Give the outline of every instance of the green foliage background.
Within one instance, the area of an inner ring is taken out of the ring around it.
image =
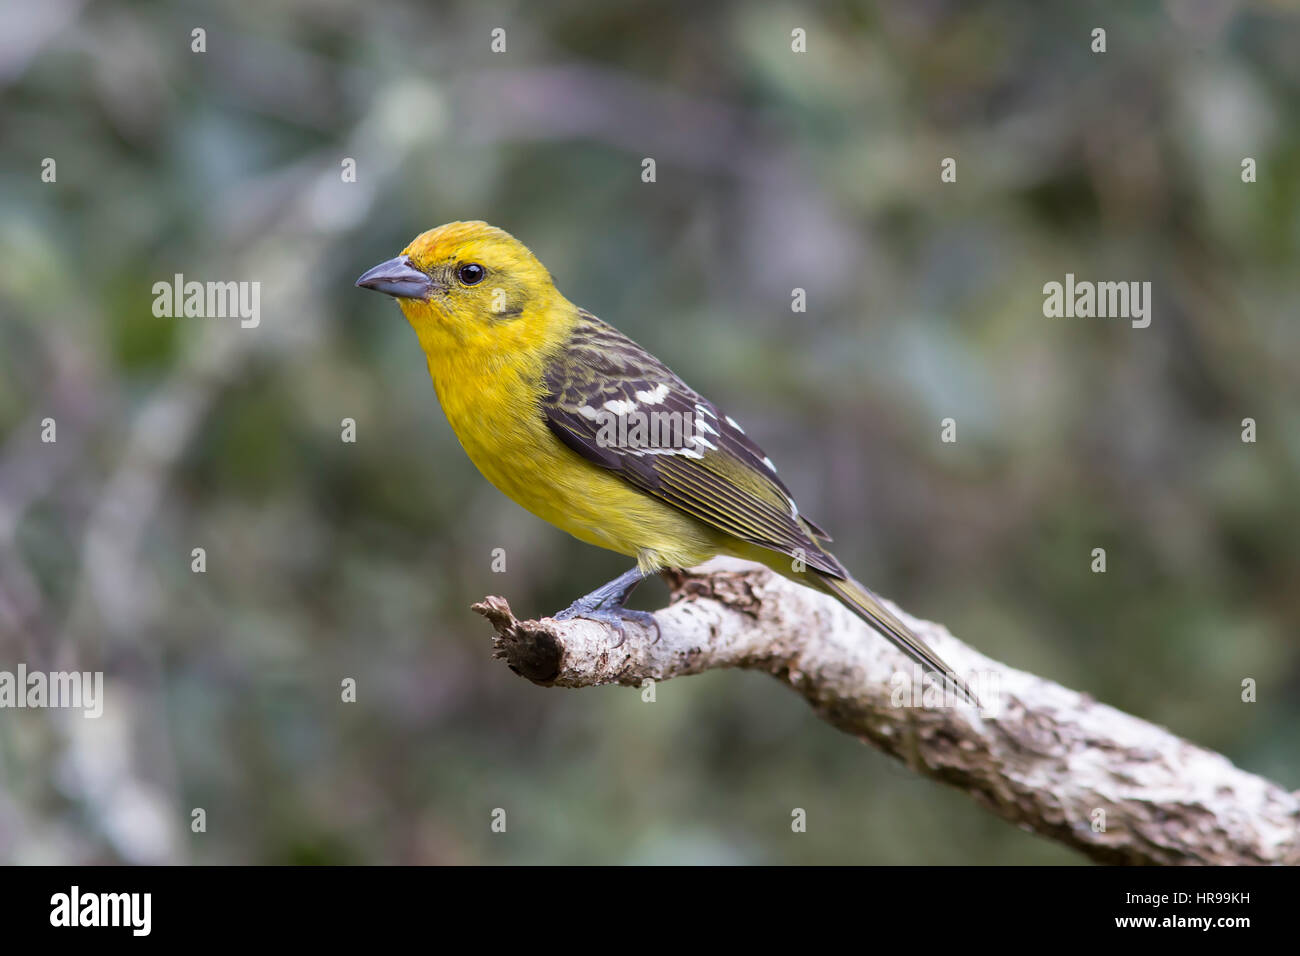
[[[535,688],[490,659],[489,628],[467,608],[485,593],[505,593],[519,613],[549,613],[622,570],[625,559],[580,545],[514,506],[477,476],[439,412],[414,336],[392,303],[352,287],[355,276],[445,220],[486,218],[530,244],[570,298],[620,326],[744,423],[862,579],[993,656],[1157,722],[1291,788],[1300,787],[1299,508],[1300,30],[1281,3],[647,3],[55,3],[9,0],[0,22],[0,667],[104,669],[108,698],[101,721],[62,712],[0,711],[0,860],[19,862],[368,862],[1080,863],[1075,854],[1018,830],[820,723],[802,703],[760,674],[720,673],[663,684],[652,706],[632,690],[560,691]],[[1042,317],[1042,285],[1065,276],[1153,282],[1153,324]],[[153,317],[151,286],[179,271],[189,279],[262,282],[262,323]],[[1089,52],[1092,27],[1108,29],[1106,54]],[[939,183],[941,158],[957,159],[957,183]],[[1108,573],[1089,573],[1092,548],[1107,549]],[[808,833],[790,833],[791,808],[807,809]],[[808,313],[791,313],[791,288],[807,289]],[[958,419],[958,443],[938,441],[946,416]],[[190,573],[190,550],[207,549],[207,573]],[[1258,183],[1241,182],[1242,157],[1258,160]],[[358,421],[357,444],[339,441],[343,417]],[[488,831],[495,807],[508,810],[507,834]],[[57,419],[57,444],[39,442],[44,417]],[[358,681],[357,703],[340,703],[342,678]],[[492,28],[507,29],[507,52],[489,52]],[[790,52],[792,28],[807,30],[808,53]],[[191,29],[207,29],[207,53],[190,52]],[[57,183],[40,182],[42,158],[57,159]],[[1258,421],[1258,443],[1240,441],[1242,418]],[[1241,703],[1242,679],[1258,681],[1258,703]],[[356,159],[358,183],[341,182],[342,158]],[[655,157],[658,182],[641,182],[642,158]],[[192,809],[207,811],[207,833],[190,832]],[[496,547],[507,550],[507,574],[489,570]],[[656,583],[638,601],[654,608],[666,593]]]

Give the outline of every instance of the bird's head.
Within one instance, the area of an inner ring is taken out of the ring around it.
[[[492,347],[517,338],[555,313],[554,306],[566,302],[556,289],[548,271],[526,246],[504,231],[481,221],[448,223],[417,236],[400,255],[369,270],[357,280],[356,285],[393,296],[421,339],[426,351],[477,344]]]

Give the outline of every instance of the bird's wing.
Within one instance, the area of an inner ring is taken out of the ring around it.
[[[830,537],[800,514],[791,494],[777,476],[772,462],[735,421],[689,387],[665,365],[615,329],[584,310],[565,350],[548,364],[541,406],[548,427],[565,445],[589,461],[615,473],[639,489],[666,502],[705,523],[751,543],[802,559],[808,566],[836,578],[848,577],[844,567],[817,542]]]

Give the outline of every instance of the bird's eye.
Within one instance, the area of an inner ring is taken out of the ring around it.
[[[461,265],[457,271],[458,278],[464,285],[472,285],[476,284],[482,280],[486,273],[484,267],[476,263],[469,263]]]

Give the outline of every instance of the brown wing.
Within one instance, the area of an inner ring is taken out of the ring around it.
[[[569,448],[595,464],[615,472],[631,484],[718,529],[749,542],[801,559],[810,567],[837,578],[848,577],[844,567],[817,542],[830,538],[801,514],[769,458],[745,434],[742,428],[637,344],[591,314],[584,311],[564,354],[552,362],[545,376],[546,393],[541,404],[548,428]]]

